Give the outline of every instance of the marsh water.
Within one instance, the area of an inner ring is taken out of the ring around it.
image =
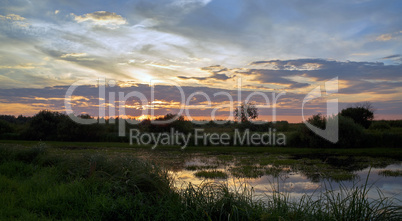
[[[382,173],[387,170],[396,171],[402,171],[402,162],[388,159],[337,157],[333,159],[328,158],[324,159],[311,159],[305,158],[297,159],[287,156],[251,156],[219,155],[217,156],[209,155],[196,156],[188,157],[176,162],[175,166],[170,168],[169,172],[175,179],[175,187],[179,189],[185,187],[190,183],[196,185],[201,185],[206,182],[213,182],[226,184],[232,189],[241,189],[246,185],[253,190],[253,198],[264,200],[272,196],[272,191],[278,191],[285,194],[292,199],[297,200],[306,194],[314,198],[319,197],[320,193],[330,190],[339,191],[340,187],[348,189],[363,186],[367,181],[367,187],[371,187],[367,194],[370,199],[379,199],[379,189],[383,197],[393,197],[396,204],[402,205],[402,178],[401,174],[394,176],[387,176]],[[199,171],[206,172],[203,174]]]
[[[367,185],[370,189],[367,195],[371,199],[379,199],[379,189],[383,197],[392,197],[395,203],[402,206],[402,161],[398,158],[394,159],[381,157],[355,156],[331,155],[320,154],[310,155],[258,153],[224,153],[215,151],[189,152],[178,150],[162,150],[154,151],[141,149],[121,148],[96,149],[96,151],[107,153],[115,157],[131,155],[153,162],[168,170],[173,179],[176,188],[183,189],[189,184],[198,185],[208,182],[222,183],[234,190],[243,188],[246,184],[253,192],[253,198],[264,200],[271,197],[273,190],[288,195],[292,199],[297,200],[306,194],[313,197],[319,197],[320,193],[330,190],[339,191],[340,187],[350,188],[363,186],[367,180]],[[395,172],[391,175],[383,173],[387,171]],[[72,150],[66,150],[70,155]],[[61,153],[59,148],[58,153]]]
[[[386,177],[378,174],[385,169],[402,169],[401,164],[393,164],[383,168],[367,168],[356,172],[357,177],[352,180],[335,181],[328,179],[324,179],[320,181],[313,181],[304,175],[297,172],[293,172],[277,176],[271,175],[262,175],[261,177],[253,178],[242,178],[231,176],[227,178],[205,178],[195,176],[195,171],[186,170],[186,169],[171,172],[176,179],[175,187],[181,188],[189,183],[199,185],[205,182],[218,182],[227,184],[233,189],[240,187],[242,185],[246,184],[253,188],[255,198],[268,198],[273,191],[277,190],[280,192],[288,194],[292,198],[299,199],[305,194],[311,195],[315,194],[318,198],[318,194],[326,189],[330,189],[339,190],[341,184],[348,188],[364,185],[367,179],[369,186],[373,185],[368,195],[370,198],[375,199],[379,197],[377,187],[385,197],[393,197],[401,201],[397,203],[402,205],[402,177]]]

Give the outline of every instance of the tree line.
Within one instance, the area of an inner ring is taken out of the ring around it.
[[[340,148],[363,147],[398,147],[402,141],[402,120],[380,121],[374,121],[374,111],[372,107],[369,103],[357,105],[341,110],[338,115],[327,117],[320,114],[314,115],[308,119],[309,123],[321,129],[325,129],[326,125],[332,118],[337,117],[339,124],[339,143],[333,144],[315,134],[302,123],[294,124],[283,121],[275,122],[277,123],[268,122],[261,124],[254,124],[250,121],[258,117],[258,109],[252,104],[243,104],[233,113],[239,121],[216,122],[210,121],[200,125],[187,120],[182,116],[178,117],[174,114],[170,114],[157,118],[156,121],[168,120],[177,117],[176,120],[167,124],[152,124],[151,119],[145,119],[135,125],[130,124],[124,120],[126,133],[129,134],[130,129],[138,129],[144,132],[156,133],[169,132],[171,128],[183,133],[192,133],[195,128],[202,128],[207,132],[213,132],[220,133],[225,132],[230,133],[237,129],[242,131],[247,130],[255,132],[265,132],[270,128],[275,129],[279,132],[284,132],[287,139],[287,146],[304,147],[315,147],[319,148],[332,147]],[[98,123],[87,125],[79,124],[70,119],[68,115],[58,112],[43,110],[33,116],[29,117],[24,116],[0,115],[0,139],[55,141],[76,141],[109,142],[128,142],[128,136],[122,137],[118,136],[119,124],[119,119],[101,119],[106,123]],[[86,119],[94,118],[86,114],[78,117]]]

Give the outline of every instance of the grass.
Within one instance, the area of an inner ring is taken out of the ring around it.
[[[180,194],[183,198],[186,206],[186,212],[195,217],[198,215],[197,219],[204,220],[259,220],[262,213],[268,208],[265,208],[262,202],[257,202],[252,200],[253,193],[251,188],[244,184],[240,184],[234,189],[230,189],[227,184],[223,184],[209,182],[196,185],[189,184],[189,186],[181,191]]]
[[[326,186],[326,190],[314,197],[314,195],[303,195],[300,200],[295,201],[290,198],[288,193],[279,191],[279,184],[273,186],[272,193],[269,197],[267,208],[270,208],[270,212],[264,215],[265,220],[400,220],[402,207],[395,206],[393,199],[384,197],[379,189],[377,190],[379,195],[378,199],[369,199],[368,192],[374,187],[367,184],[368,176],[366,182],[361,185],[354,184],[351,188],[341,185],[340,189],[335,191],[330,185]]]
[[[233,188],[229,188],[228,184],[206,183],[199,185],[190,185],[180,190],[174,188],[172,179],[166,170],[156,165],[138,158],[108,155],[96,153],[63,154],[64,152],[51,151],[47,144],[40,143],[32,146],[7,145],[0,146],[0,203],[0,220],[148,220],[398,220],[402,220],[401,208],[396,207],[391,198],[384,197],[378,189],[379,197],[374,200],[368,198],[368,192],[372,187],[365,184],[348,188],[342,186],[338,192],[329,187],[315,198],[310,195],[304,195],[301,200],[294,200],[277,188],[269,194],[269,200],[255,199],[253,188],[241,182]],[[221,172],[219,171],[198,171],[202,172]]]
[[[368,192],[374,187],[368,185],[368,181],[369,175],[368,175],[365,183],[359,186],[354,184],[350,189],[343,185],[341,185],[339,191],[333,191],[331,187],[325,191],[321,197],[324,203],[323,211],[329,213],[337,220],[393,220],[400,219],[401,207],[394,206],[391,198],[384,197],[378,188],[377,191],[379,196],[378,199],[373,200],[368,198]]]
[[[203,171],[199,171],[194,174],[197,177],[201,177],[211,179],[215,179],[217,178],[222,179],[226,179],[228,177],[227,173],[226,173],[222,171],[214,170],[210,171],[202,170]]]
[[[338,155],[347,156],[354,156],[358,157],[362,156],[379,157],[386,157],[396,159],[402,159],[402,148],[385,148],[381,147],[377,148],[350,148],[346,149],[334,148],[326,148],[322,149],[318,148],[307,148],[285,147],[273,147],[269,146],[265,147],[251,147],[231,146],[190,146],[183,150],[182,150],[177,146],[162,146],[155,149],[155,152],[160,151],[175,151],[195,153],[210,153],[218,155],[221,154],[254,154],[258,155],[263,154],[273,154],[296,155],[300,157],[323,156],[334,156]],[[152,145],[145,145],[141,146],[135,145],[129,145],[129,143],[111,142],[70,142],[50,141],[46,141],[47,145],[55,148],[78,149],[97,149],[108,148],[141,149],[150,150]],[[0,143],[7,144],[14,144],[28,146],[36,145],[38,141],[3,140],[0,140]],[[224,155],[222,158],[226,158]]]
[[[0,219],[30,220],[35,219],[47,220],[62,219],[85,219],[98,220],[121,219],[162,219],[162,213],[155,213],[160,209],[159,203],[166,203],[170,199],[178,199],[178,194],[173,192],[171,180],[166,171],[162,170],[154,165],[135,158],[109,159],[99,155],[84,155],[79,157],[65,156],[49,156],[42,147],[20,148],[1,148],[0,169],[0,201],[3,202],[0,211]],[[162,205],[161,207],[167,211],[178,211],[168,205]],[[41,150],[39,155],[37,149]]]
[[[334,170],[325,177],[326,178],[337,182],[349,180],[354,180],[359,177],[357,175],[350,172],[337,170],[338,171]]]
[[[198,151],[187,149],[183,151],[175,147],[166,147],[153,150],[147,147],[130,146],[125,143],[103,143],[69,142],[65,143],[61,142],[46,142],[49,152],[53,155],[59,155],[105,154],[111,157],[136,156],[153,160],[163,167],[174,170],[183,168],[194,171],[201,170],[209,170],[223,167],[228,168],[232,175],[236,177],[256,178],[265,175],[272,175],[276,176],[278,171],[271,169],[265,170],[271,166],[278,168],[289,167],[291,171],[300,173],[306,175],[311,181],[318,182],[323,179],[330,179],[335,181],[352,180],[356,178],[354,171],[361,170],[370,166],[377,167],[384,167],[390,164],[397,162],[397,158],[373,157],[365,155],[360,156],[350,155],[338,155],[345,150],[333,149],[322,149],[320,154],[317,153],[317,149],[301,148],[244,147],[241,153],[239,147],[204,147]],[[186,160],[190,160],[194,156],[202,159],[216,159],[213,163],[206,161],[206,165],[185,166]],[[23,147],[37,145],[39,142],[25,141],[20,144],[15,141],[0,141],[0,146],[7,146],[14,145]],[[377,155],[377,151],[386,152],[383,148],[372,148],[370,149],[357,149],[360,151],[371,151]],[[394,149],[387,154],[397,156],[398,149]],[[295,150],[293,153],[285,154],[288,150]],[[331,151],[338,154],[331,155]]]
[[[198,170],[202,170],[215,169],[219,166],[215,165],[204,165],[202,166],[193,165],[185,167],[186,170],[194,171]]]
[[[380,175],[387,177],[395,177],[402,176],[402,170],[383,170],[379,172],[379,176]]]
[[[264,174],[267,175],[272,175],[273,177],[277,177],[281,174],[285,172],[286,173],[290,171],[286,170],[282,169],[284,168],[276,167],[269,167],[265,169]]]
[[[256,166],[252,165],[241,165],[243,166],[238,166],[230,168],[229,170],[234,177],[241,178],[258,178],[264,175],[264,172],[261,167]]]
[[[217,158],[222,161],[232,161],[234,158],[234,156],[232,155],[218,155]]]

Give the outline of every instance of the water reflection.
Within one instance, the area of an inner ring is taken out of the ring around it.
[[[325,191],[326,188],[338,191],[341,185],[348,188],[364,185],[368,175],[368,186],[374,185],[368,193],[368,197],[374,199],[379,198],[377,187],[382,193],[384,197],[392,197],[396,199],[395,203],[402,205],[402,177],[386,177],[379,175],[379,172],[385,169],[396,170],[402,170],[402,164],[392,164],[385,167],[370,168],[366,168],[353,172],[354,179],[340,181],[328,178],[320,178],[322,171],[317,173],[318,179],[313,177],[308,173],[299,170],[299,171],[284,167],[283,172],[278,175],[262,175],[254,178],[248,177],[234,177],[230,170],[236,165],[232,161],[219,166],[213,170],[219,170],[225,172],[230,176],[226,179],[208,179],[195,176],[196,170],[189,170],[184,168],[195,168],[209,165],[215,162],[213,158],[195,158],[190,161],[184,163],[183,169],[170,172],[175,178],[175,186],[178,188],[183,188],[189,183],[199,185],[204,182],[223,182],[228,184],[230,188],[234,188],[241,183],[246,183],[254,188],[255,198],[259,199],[269,197],[274,190],[286,193],[292,198],[296,200],[301,198],[305,194],[312,195],[318,197],[320,192]],[[265,165],[265,167],[271,167],[274,165]]]
[[[177,188],[183,188],[191,184],[199,185],[204,182],[215,182],[226,183],[233,188],[245,183],[253,187],[255,198],[264,198],[275,189],[288,194],[296,200],[305,194],[318,196],[326,187],[338,191],[341,184],[350,189],[354,185],[360,186],[364,184],[368,175],[368,185],[374,185],[368,193],[369,198],[378,199],[377,187],[387,197],[392,197],[399,200],[398,204],[402,206],[402,176],[394,177],[384,177],[378,173],[384,170],[402,170],[402,162],[394,159],[386,158],[376,158],[364,156],[352,156],[306,155],[285,155],[264,153],[260,154],[254,154],[238,153],[232,154],[172,151],[146,152],[135,152],[135,154],[157,163],[168,169],[173,177]],[[227,179],[208,179],[194,175],[200,171],[221,171],[228,175]]]

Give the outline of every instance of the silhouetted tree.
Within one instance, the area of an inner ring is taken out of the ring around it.
[[[42,110],[37,114],[33,117],[27,129],[24,134],[24,138],[34,140],[56,140],[57,138],[57,129],[58,125],[61,121],[62,117],[62,114],[57,112],[53,112],[48,110]]]
[[[367,102],[362,104],[358,104],[353,107],[351,107],[344,109],[340,112],[340,115],[351,118],[355,123],[360,125],[367,129],[368,128],[370,127],[371,123],[374,118],[374,111],[372,106],[371,103]]]
[[[13,132],[13,128],[11,127],[10,123],[4,120],[1,120],[0,118],[0,134],[8,133],[12,133]]]
[[[252,120],[258,118],[258,110],[256,106],[252,103],[247,103],[243,102],[238,108],[235,108],[234,112],[234,116],[236,120],[240,120],[243,123],[247,122],[250,120]]]

